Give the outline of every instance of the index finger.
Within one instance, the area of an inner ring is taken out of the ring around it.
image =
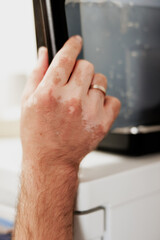
[[[74,67],[76,60],[81,50],[82,46],[82,39],[81,37],[77,35],[72,37],[68,40],[57,54],[51,63],[48,69],[43,81],[50,81],[56,85],[58,84],[62,85],[66,84]]]

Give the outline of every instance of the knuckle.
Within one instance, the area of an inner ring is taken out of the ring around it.
[[[51,88],[47,89],[46,89],[38,91],[35,93],[36,105],[40,107],[48,107],[52,105],[53,105],[55,99],[53,93],[53,89]]]
[[[117,105],[120,109],[121,108],[121,104],[120,100],[116,98]]]
[[[107,82],[107,78],[104,74],[100,73],[96,73],[96,75],[98,78],[103,80],[103,81]]]
[[[85,62],[85,64],[87,67],[88,68],[93,72],[94,70],[94,65],[90,62],[86,60],[84,60]]]
[[[68,65],[74,64],[73,63],[73,59],[69,56],[63,56],[59,58],[59,65],[63,66]]]
[[[90,62],[86,60],[79,60],[78,59],[77,64],[83,66],[81,67],[86,67],[84,68],[91,70],[89,71],[94,72],[94,65]]]
[[[44,101],[45,97],[42,91],[39,91],[34,94],[34,98],[37,99],[37,106],[41,106],[40,107],[44,104]]]
[[[112,97],[112,101],[115,107],[116,106],[118,108],[122,107],[121,106],[121,103],[119,99],[115,97]]]
[[[106,76],[100,73],[96,73],[93,80],[93,83],[102,85],[106,90],[107,88],[107,80]]]
[[[80,59],[79,58],[76,62],[76,64],[78,67],[82,65],[84,60]]]
[[[107,134],[111,127],[112,123],[113,122],[110,122],[106,124],[106,122],[102,123],[103,128],[102,126],[102,134],[105,136]]]
[[[25,110],[33,108],[34,102],[34,100],[33,96],[30,96],[27,100],[26,98],[22,104],[23,111],[24,110]]]

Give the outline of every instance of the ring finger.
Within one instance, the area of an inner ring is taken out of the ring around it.
[[[95,74],[91,84],[91,86],[89,90],[89,96],[95,100],[99,102],[99,101],[103,104],[104,104],[105,96],[107,94],[105,94],[107,87],[107,78],[102,74],[98,73],[96,74]]]

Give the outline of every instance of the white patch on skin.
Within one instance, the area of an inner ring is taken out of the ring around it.
[[[99,122],[94,120],[90,121],[88,120],[87,113],[84,111],[82,111],[82,120],[84,124],[84,126],[86,131],[91,133],[92,131],[93,133],[94,129],[100,125],[100,123],[97,123]]]
[[[59,65],[59,58],[56,57],[55,59],[54,57],[53,64],[52,66],[57,68]]]
[[[25,106],[25,107],[30,108],[31,108],[31,107],[33,104],[33,98],[32,97],[27,100],[29,101],[26,101]]]
[[[93,127],[94,129],[93,124],[94,123],[89,123],[91,124],[85,124],[85,129],[86,131],[91,133],[92,131],[93,133]]]
[[[70,106],[69,109],[69,114],[73,114],[75,112],[75,108],[72,106]]]
[[[30,108],[34,105],[37,105],[38,101],[36,97],[34,96],[31,97],[26,101],[25,106],[26,108]]]
[[[63,82],[63,79],[66,79],[67,75],[66,77],[66,72],[64,68],[60,67],[57,66],[56,69],[56,73],[57,77],[59,77]],[[68,79],[67,78],[67,80],[68,80]]]

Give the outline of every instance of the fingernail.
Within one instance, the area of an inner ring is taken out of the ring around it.
[[[76,35],[75,37],[74,35],[75,39],[77,39],[81,44],[82,40],[82,37],[80,35]]]

